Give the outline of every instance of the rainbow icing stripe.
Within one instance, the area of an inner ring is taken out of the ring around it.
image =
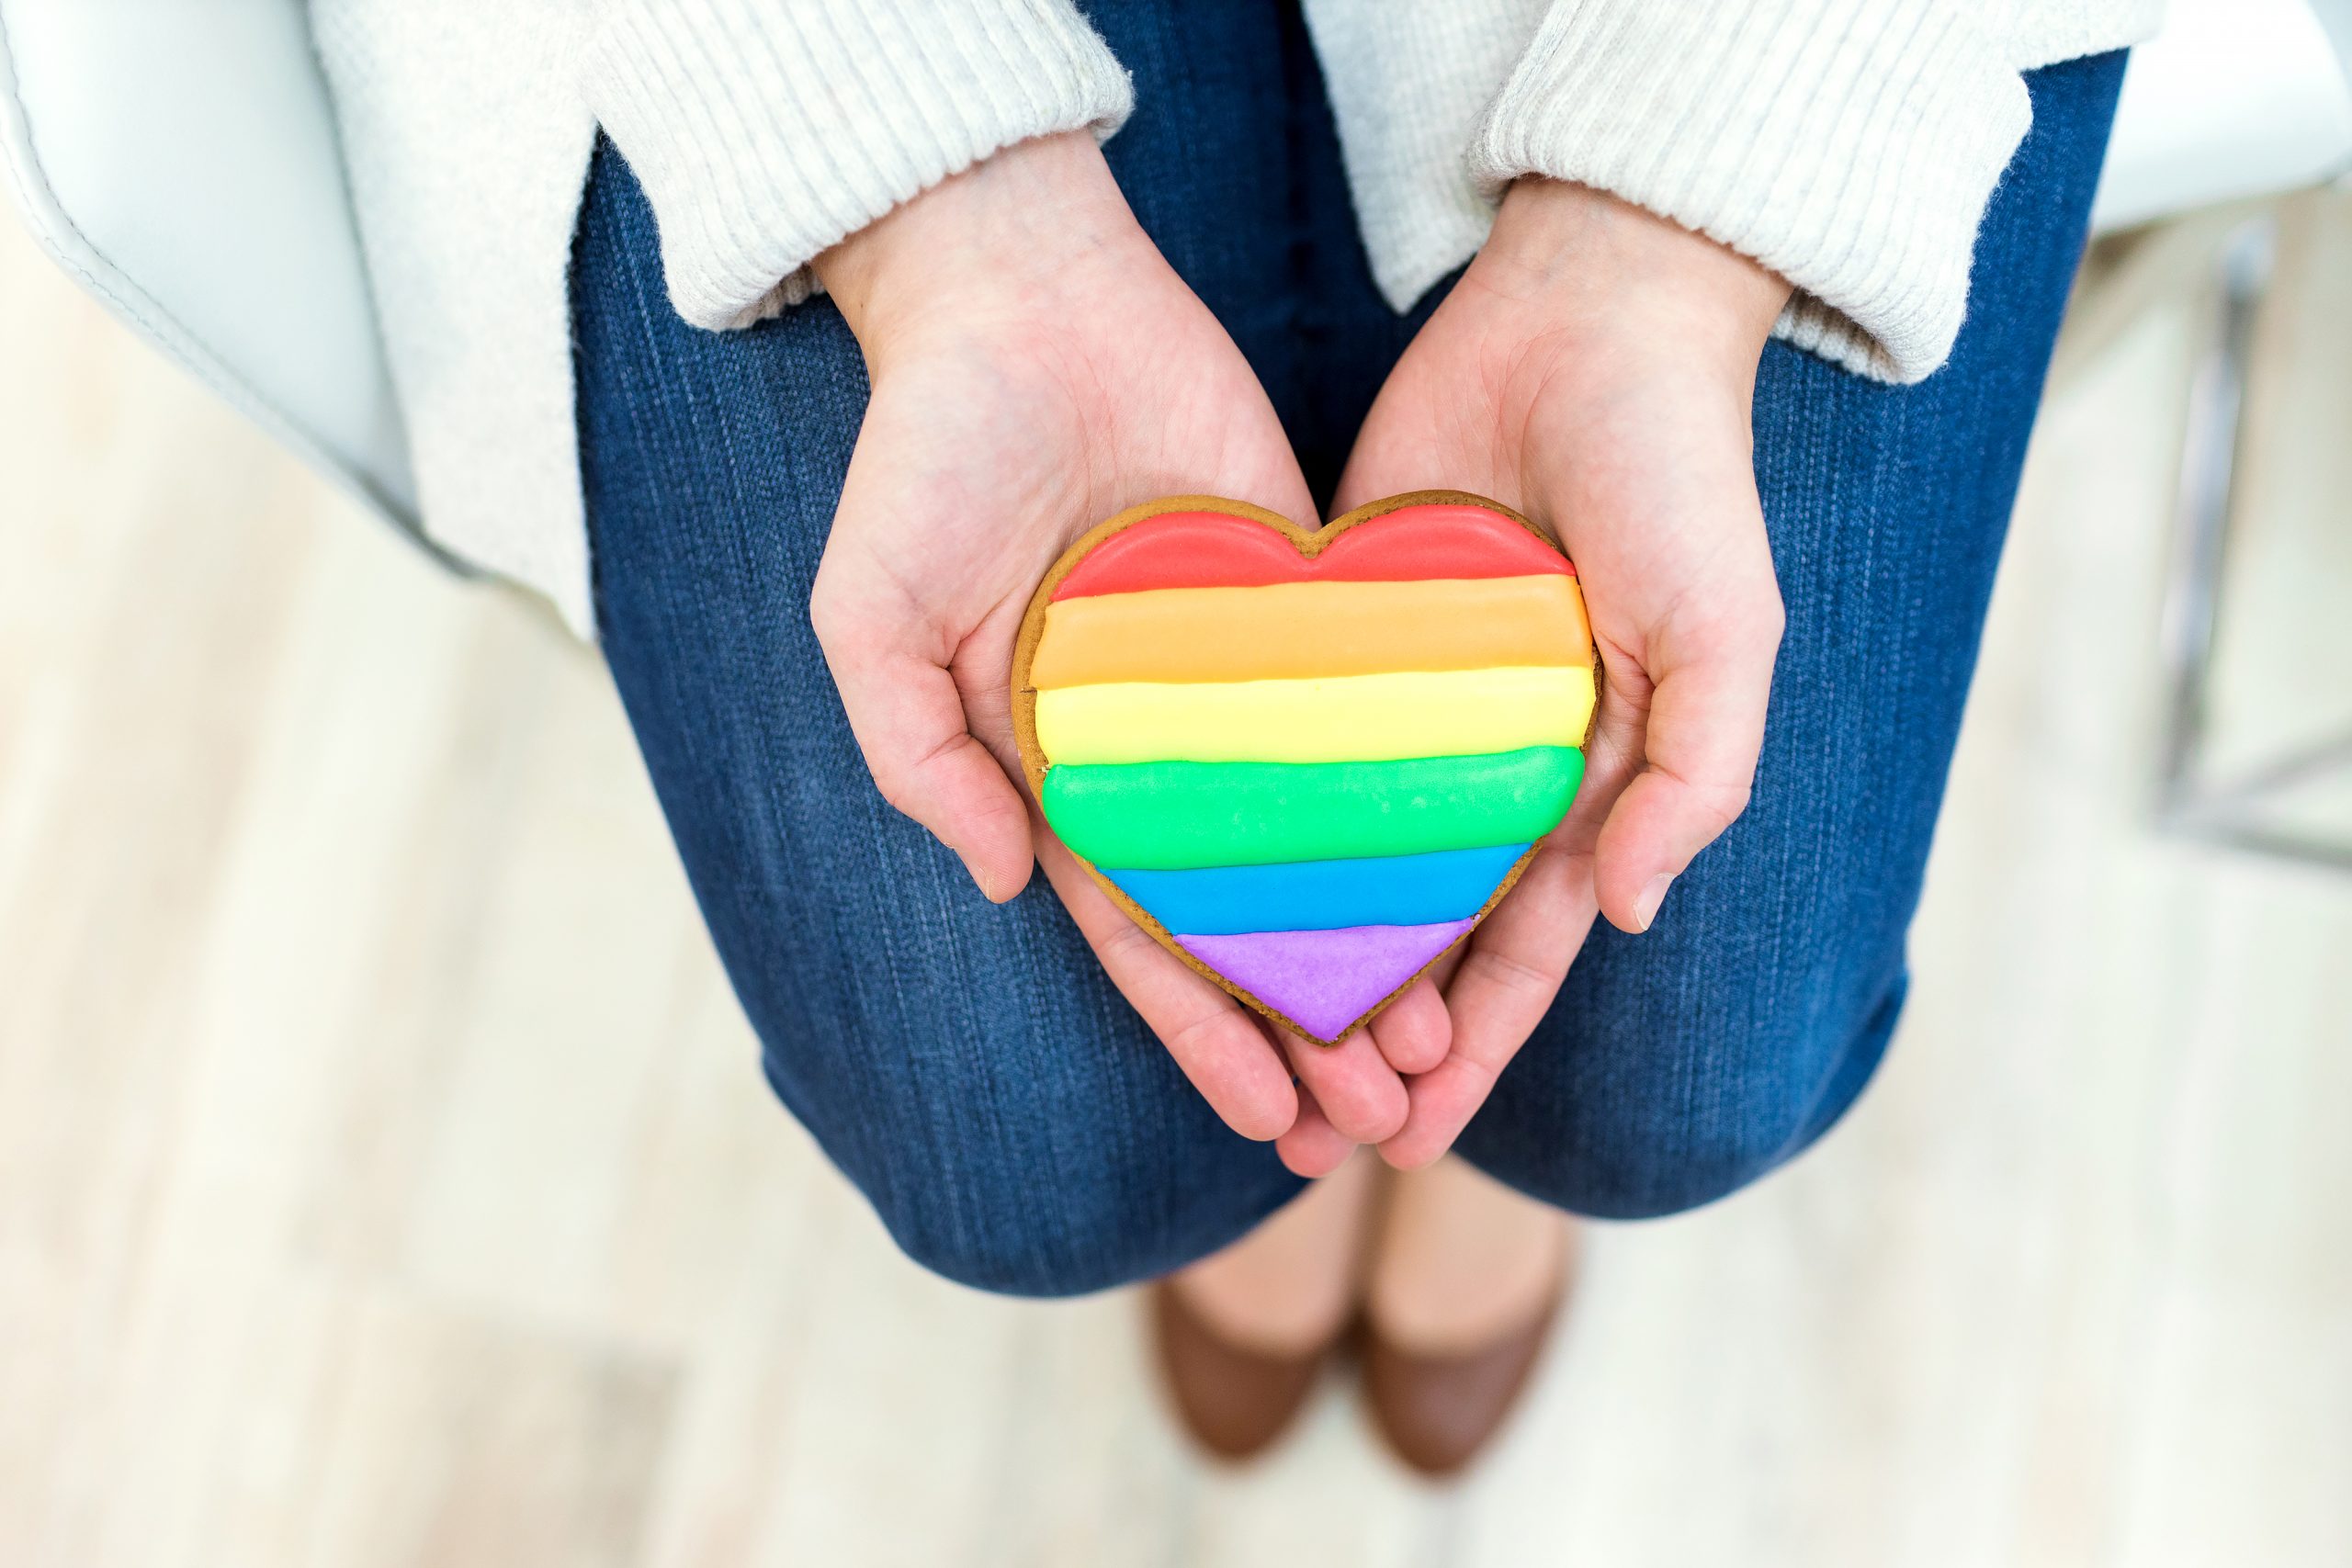
[[[1408,503],[1342,525],[1310,557],[1281,529],[1253,516],[1204,509],[1159,512],[1104,536],[1055,583],[1026,664],[1044,815],[1070,849],[1189,954],[1259,1007],[1326,1043],[1343,1037],[1470,929],[1575,798],[1595,695],[1592,642],[1573,567],[1556,549],[1501,511],[1448,501]]]

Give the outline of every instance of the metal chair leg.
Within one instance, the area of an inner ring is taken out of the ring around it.
[[[2275,214],[2264,213],[2237,227],[2222,245],[2217,267],[2220,301],[2213,334],[2192,379],[2179,478],[2174,554],[2162,620],[2161,642],[2167,685],[2166,722],[2160,743],[2156,815],[2163,828],[2239,848],[2352,870],[2352,847],[2278,829],[2261,820],[2256,808],[2269,796],[2336,766],[2352,764],[2352,733],[2305,746],[2223,782],[2210,778],[2205,750],[2211,725],[2211,678],[2240,469],[2246,445],[2245,409],[2256,320],[2272,276],[2278,231]]]

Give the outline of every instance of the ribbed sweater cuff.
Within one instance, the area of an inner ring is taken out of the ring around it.
[[[1868,376],[1899,382],[1923,378],[1947,357],[1963,318],[1973,237],[1993,186],[2030,122],[2030,100],[2020,75],[1990,47],[1971,0],[1780,0],[1731,9],[1706,0],[1558,0],[1489,110],[1469,151],[1473,177],[1491,195],[1521,175],[1540,175],[1602,188],[1752,256],[1797,288],[1778,334]]]
[[[1303,11],[1323,73],[1355,210],[1375,285],[1400,314],[1482,245],[1494,220],[1493,208],[1463,173],[1461,156],[1498,85],[1524,53],[1544,11],[1544,0],[1449,0],[1419,4],[1385,0],[1307,0]]]
[[[919,193],[1005,146],[1039,136],[1084,129],[1107,138],[1132,109],[1132,85],[1106,46],[1068,0],[605,0],[581,69],[585,98],[645,190],[657,216],[669,296],[682,318],[700,327],[741,326],[809,291],[807,262]]]

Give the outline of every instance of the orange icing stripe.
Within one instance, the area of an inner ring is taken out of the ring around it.
[[[1437,671],[1506,666],[1589,666],[1591,640],[1577,583],[1571,576],[1544,575],[1415,581],[1315,581],[1259,586],[1163,589],[1077,598],[1050,604],[1031,668],[1031,683],[1039,690],[1093,683],[1227,682],[1418,671]]]

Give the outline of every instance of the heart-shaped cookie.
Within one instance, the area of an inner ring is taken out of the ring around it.
[[[1012,695],[1019,750],[1047,822],[1115,901],[1164,946],[1252,1008],[1317,1043],[1335,1043],[1375,1014],[1492,910],[1576,796],[1595,697],[1596,656],[1574,568],[1552,539],[1508,508],[1466,493],[1425,491],[1374,502],[1313,532],[1250,504],[1193,495],[1133,507],[1088,532],[1055,564],[1032,600],[1015,650]]]

